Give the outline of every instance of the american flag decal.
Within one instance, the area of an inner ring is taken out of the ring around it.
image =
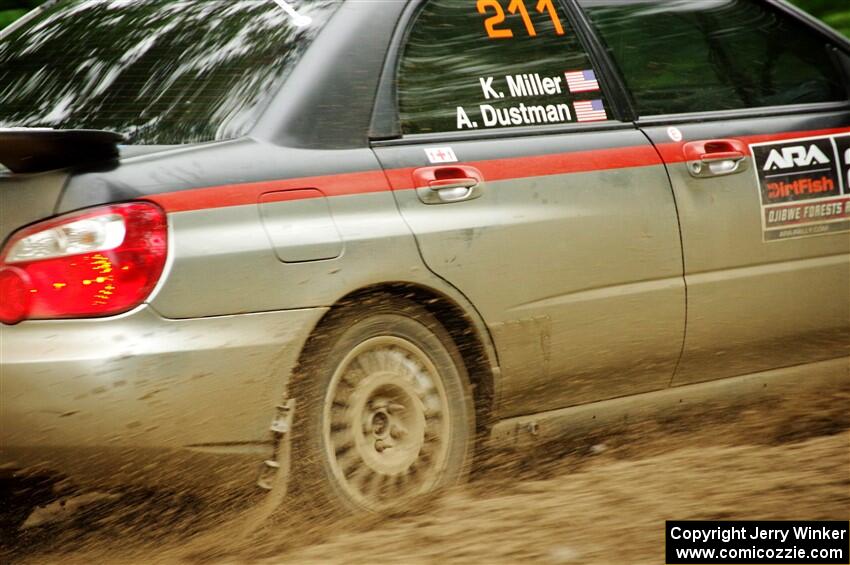
[[[573,102],[573,104],[578,122],[600,121],[608,120],[608,117],[602,100],[594,100],[590,101]]]
[[[576,71],[566,72],[565,75],[570,92],[573,93],[596,91],[600,89],[598,81],[593,70],[585,70],[581,71]]]

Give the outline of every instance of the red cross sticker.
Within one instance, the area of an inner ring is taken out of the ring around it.
[[[436,147],[434,148],[425,148],[425,151],[430,163],[446,163],[457,162],[458,160],[452,148],[448,147]]]

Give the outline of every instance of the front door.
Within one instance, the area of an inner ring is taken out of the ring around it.
[[[640,118],[638,123],[658,148],[668,167],[681,220],[688,299],[688,321],[684,353],[673,384],[684,384],[808,363],[850,354],[850,199],[848,148],[850,117],[845,79],[839,68],[841,42],[837,45],[796,18],[763,1],[743,0],[692,3],[640,0],[626,4],[615,0],[580,0],[624,76]]]
[[[667,387],[682,347],[685,307],[680,238],[672,190],[660,157],[642,132],[618,119],[606,88],[558,2],[494,0],[476,3],[430,0],[416,17],[402,50],[397,79],[402,138],[374,144],[376,152],[392,184],[401,213],[414,232],[427,267],[463,292],[479,311],[492,333],[502,365],[501,416],[523,414]]]

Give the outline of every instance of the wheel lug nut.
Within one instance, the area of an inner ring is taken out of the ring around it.
[[[399,439],[405,436],[407,432],[404,428],[396,425],[393,425],[390,431],[391,437],[395,439]]]
[[[391,403],[387,408],[390,413],[398,413],[403,412],[405,408],[404,405],[396,403]]]
[[[390,447],[382,440],[377,440],[374,445],[376,450],[380,453],[381,453],[388,447]]]

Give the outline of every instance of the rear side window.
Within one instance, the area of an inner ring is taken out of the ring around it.
[[[609,120],[611,112],[596,72],[565,14],[559,0],[484,0],[461,2],[454,0],[432,0],[425,5],[415,21],[404,48],[398,73],[399,106],[402,129],[405,134],[481,130],[522,126],[540,126]]]
[[[579,0],[619,67],[641,115],[652,115],[740,109],[847,100],[841,74],[833,65],[826,40],[802,24],[763,2],[752,0]]]
[[[290,71],[339,4],[332,0],[287,0],[284,7],[273,0],[63,0],[0,40],[0,127],[36,127],[108,129],[127,135],[132,144],[178,144],[230,138],[246,134],[283,78]]]

